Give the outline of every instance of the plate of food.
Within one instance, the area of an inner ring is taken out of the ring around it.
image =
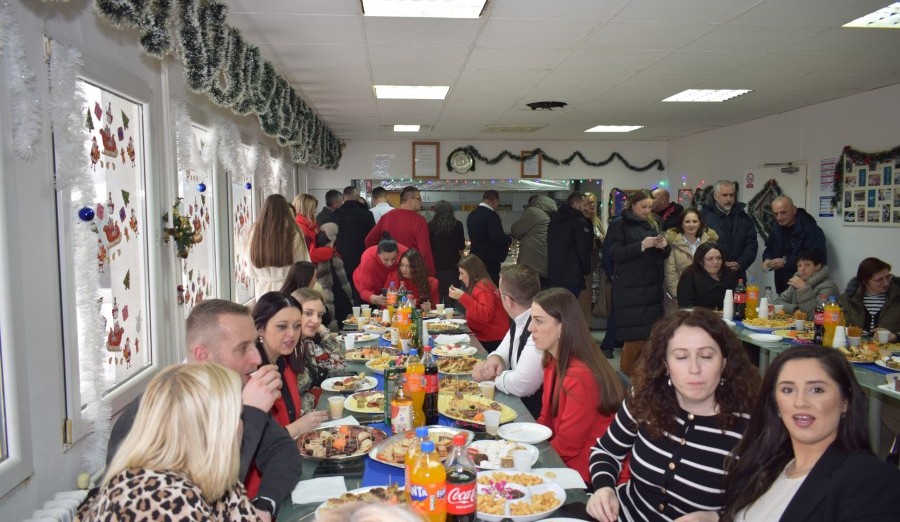
[[[876,350],[869,350],[862,347],[840,347],[839,349],[849,362],[858,364],[875,363],[880,357],[880,353]]]
[[[447,375],[470,375],[475,364],[479,363],[479,359],[469,356],[464,356],[462,357],[442,358],[437,362],[439,374],[440,373]]]
[[[368,456],[374,460],[395,467],[404,468],[406,453],[416,439],[414,429],[406,432],[392,436],[371,449]],[[429,440],[435,443],[435,448],[442,460],[446,459],[452,447],[452,439],[454,435],[461,433],[466,434],[467,440],[471,441],[474,435],[471,431],[455,427],[436,425],[427,426],[429,433]]]
[[[503,440],[482,440],[472,442],[469,447],[469,455],[472,459],[477,467],[481,469],[511,469],[514,465],[512,456],[514,451],[523,450],[532,454],[531,464],[534,465],[537,461],[539,457],[539,450],[534,446],[529,444]]]
[[[496,410],[501,412],[500,422],[501,424],[513,421],[517,418],[517,413],[511,408],[498,402],[480,396],[470,395],[460,398],[454,395],[438,395],[438,411],[447,417],[456,420],[477,424],[484,424],[484,412],[488,410]]]
[[[470,394],[480,395],[481,391],[479,383],[470,380],[451,378],[446,377],[439,380],[439,394],[451,394],[472,395]]]
[[[352,412],[365,413],[384,413],[384,392],[375,390],[369,390],[355,393],[347,397],[344,402],[344,408]]]
[[[527,422],[520,422],[503,425],[498,428],[498,435],[504,439],[517,442],[521,442],[531,444],[536,444],[549,439],[553,433],[550,428],[537,423]]]
[[[489,522],[501,522],[507,519],[516,522],[530,522],[544,519],[564,504],[566,499],[566,492],[561,486],[538,475],[530,473],[508,473],[500,471],[482,471],[477,474],[477,518]]]
[[[435,320],[425,321],[425,327],[430,334],[441,333],[466,333],[467,329],[466,324],[466,320],[462,319],[443,319],[441,320]]]
[[[377,384],[377,380],[373,377],[368,377],[362,372],[355,375],[343,377],[334,377],[326,379],[322,382],[321,388],[326,391],[342,393],[350,392],[363,391],[375,388]]]
[[[388,331],[390,329],[384,326],[379,323],[366,323],[362,329],[367,332],[380,335]]]
[[[760,319],[762,318],[746,319],[740,322],[745,328],[761,332],[770,332],[781,329],[789,329],[794,324],[794,320],[788,317],[781,319],[782,318]]]
[[[805,330],[801,331],[784,329],[775,330],[771,333],[785,339],[799,344],[811,343],[814,337],[814,333]]]
[[[766,343],[771,343],[780,342],[784,339],[778,335],[773,334],[769,333],[751,333],[748,337],[753,340],[757,342]]]
[[[385,502],[391,504],[404,504],[409,501],[409,497],[405,490],[403,485],[393,484],[388,486],[372,486],[359,488],[346,492],[339,496],[328,500],[320,505],[315,512],[315,517],[317,521],[323,513],[334,508],[355,502],[378,503]]]
[[[383,374],[385,369],[389,368],[391,360],[395,362],[395,366],[404,366],[406,359],[406,357],[402,355],[395,355],[392,353],[385,353],[380,357],[367,361],[365,365],[373,372],[379,374]]]
[[[887,356],[877,360],[875,362],[876,365],[886,368],[900,371],[900,356]]]
[[[302,457],[315,461],[340,461],[356,459],[365,455],[375,446],[387,438],[386,434],[382,431],[373,427],[363,426],[341,425],[317,429],[301,435],[297,438],[296,443]]]
[[[347,351],[344,358],[349,361],[357,361],[362,362],[379,358],[384,355],[390,355],[393,351],[387,348],[370,346],[372,347],[365,347],[355,350]]]
[[[433,355],[444,357],[459,357],[473,355],[477,352],[477,348],[466,344],[455,343],[451,344],[435,345],[432,351]]]

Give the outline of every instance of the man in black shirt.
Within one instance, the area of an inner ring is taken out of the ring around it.
[[[236,371],[243,381],[242,403],[243,432],[240,450],[241,455],[239,476],[245,482],[252,462],[262,475],[256,491],[247,491],[261,519],[268,521],[274,520],[281,502],[290,494],[301,475],[301,461],[296,446],[286,430],[277,423],[268,413],[274,402],[281,394],[282,381],[275,365],[259,367],[261,360],[255,345],[257,334],[249,309],[241,305],[220,299],[208,299],[195,306],[187,320],[187,340],[186,363],[214,362]],[[111,460],[122,441],[129,433],[142,397],[138,397],[124,409],[112,429],[108,445],[107,464]],[[257,485],[246,484],[253,490]]]

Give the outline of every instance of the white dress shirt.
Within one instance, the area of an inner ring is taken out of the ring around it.
[[[376,223],[380,220],[382,216],[394,209],[389,203],[385,202],[381,202],[368,210],[372,213]]]
[[[528,397],[535,393],[543,383],[543,376],[542,353],[538,351],[530,335],[520,355],[517,355],[521,335],[528,335],[525,325],[530,317],[530,308],[514,319],[516,326],[515,338],[511,339],[509,330],[498,347],[491,355],[501,358],[504,362],[507,369],[495,378],[496,387],[504,393],[521,397]]]

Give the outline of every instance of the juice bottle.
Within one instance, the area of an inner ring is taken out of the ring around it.
[[[405,367],[396,367],[396,361],[389,361],[389,366],[384,373],[384,423],[391,427],[392,407],[393,396],[397,393],[397,389],[402,387],[402,377],[405,371]]]
[[[411,336],[411,321],[412,309],[409,303],[409,299],[405,296],[401,299],[401,303],[397,311],[398,321],[398,327],[401,339],[409,340]]]
[[[413,406],[413,427],[425,426],[425,421],[423,407],[425,395],[425,367],[416,352],[411,352],[406,362],[406,394],[410,396]]]
[[[434,425],[438,424],[438,402],[439,386],[438,369],[436,361],[432,353],[433,346],[430,344],[424,347],[424,355],[422,361],[424,367],[425,383],[425,391],[423,407],[424,419],[425,425]]]
[[[391,400],[391,428],[394,433],[402,433],[413,429],[413,402],[411,398],[407,393],[405,389],[407,380],[405,376],[403,379],[403,385],[397,387],[396,392]]]
[[[824,294],[819,294],[817,298],[817,302],[814,314],[814,338],[813,340],[814,344],[824,345],[824,335],[825,331],[824,326],[824,319],[826,299]]]
[[[743,279],[739,279],[737,284],[733,292],[734,313],[733,317],[734,319],[743,321],[745,319],[746,307],[746,290],[743,283]]]
[[[421,454],[421,443],[429,439],[428,436],[428,427],[416,427],[414,433],[414,439],[412,444],[407,451],[404,458],[405,482],[404,482],[407,493],[409,493],[411,487],[409,474],[411,470],[411,466]],[[410,435],[409,431],[406,435]]]
[[[429,522],[445,522],[446,518],[446,473],[443,465],[437,453],[433,442],[427,440],[421,443],[421,454],[412,465],[410,472],[410,480],[409,493],[411,506]]]
[[[840,323],[841,314],[841,310],[836,301],[836,296],[831,295],[824,309],[824,328],[823,345],[827,347],[833,347],[833,341],[836,328]]]
[[[746,289],[746,300],[745,319],[753,319],[758,317],[758,310],[760,295],[760,290],[754,278],[750,276]]]
[[[397,289],[393,281],[391,281],[388,289],[386,297],[387,301],[386,303],[388,307],[392,313],[398,302],[399,294]]]

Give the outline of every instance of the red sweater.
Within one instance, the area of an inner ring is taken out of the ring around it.
[[[471,294],[465,292],[458,301],[466,308],[466,319],[469,327],[480,341],[499,341],[503,339],[509,329],[509,317],[504,308],[494,285],[479,281],[475,286]]]
[[[594,375],[580,360],[571,357],[569,367],[563,378],[556,417],[552,415],[552,404],[553,390],[556,378],[556,359],[552,357],[549,365],[544,369],[543,406],[538,422],[552,429],[553,433],[550,443],[568,467],[578,471],[587,484],[591,483],[589,468],[591,449],[599,438],[606,432],[614,417],[600,414],[596,408],[600,401],[600,393]]]
[[[426,219],[416,212],[401,208],[397,208],[383,215],[366,237],[365,242],[366,247],[374,246],[381,240],[384,232],[389,232],[393,239],[409,248],[414,248],[419,251],[422,256],[429,274],[434,275],[435,268],[428,227]]]
[[[406,288],[411,294],[416,301],[417,305],[421,304],[419,289],[414,285],[412,281],[401,277],[398,270],[393,270],[388,276],[382,287],[388,287],[392,281],[399,289],[401,280],[405,282]],[[438,303],[440,303],[439,297],[438,280],[434,277],[428,276],[429,294],[428,298],[432,304],[432,308]]]
[[[373,246],[366,249],[361,256],[360,263],[352,275],[354,285],[363,301],[367,304],[373,294],[380,294],[387,276],[391,271],[391,267],[388,267],[383,264],[377,254],[377,246]],[[399,244],[398,263],[399,259],[408,248],[402,244]]]
[[[305,240],[309,253],[311,263],[318,263],[330,260],[334,254],[334,248],[326,246],[316,246],[316,237],[319,231],[318,226],[312,221],[302,215],[299,214],[294,218]]]

